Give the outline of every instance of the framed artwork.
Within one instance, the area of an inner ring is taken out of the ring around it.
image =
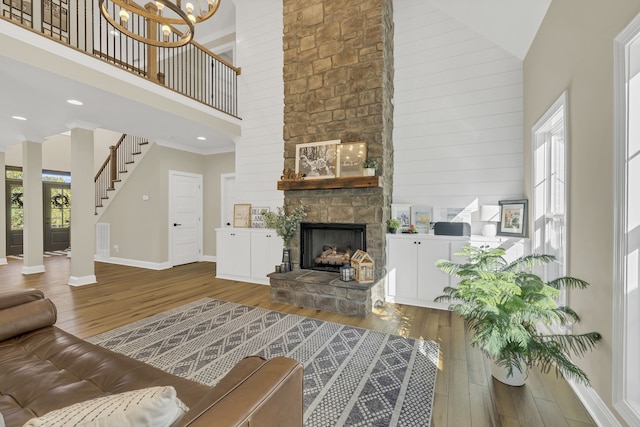
[[[345,142],[337,145],[338,155],[337,163],[338,167],[337,172],[337,177],[362,176],[363,174],[362,163],[367,159],[367,146],[366,142]]]
[[[526,237],[527,232],[528,200],[524,199],[519,200],[507,200],[499,201],[500,209],[500,220],[498,224],[498,235],[518,237]]]
[[[391,218],[397,219],[400,223],[400,231],[408,229],[411,224],[411,204],[391,204]]]
[[[336,177],[337,157],[337,147],[340,143],[340,140],[327,141],[299,144],[296,147],[296,154],[295,173],[302,173],[305,179],[324,179]]]
[[[234,204],[234,213],[233,226],[237,228],[247,228],[251,226],[251,204]]]
[[[428,233],[431,228],[431,222],[433,222],[433,211],[432,207],[422,206],[411,206],[411,223],[415,226],[419,233]]]
[[[270,212],[270,207],[255,207],[251,206],[251,228],[266,228],[265,220],[262,214],[263,210],[264,211]]]

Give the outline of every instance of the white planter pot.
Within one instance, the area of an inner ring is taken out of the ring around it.
[[[364,176],[375,176],[375,168],[365,168],[364,171]]]
[[[525,384],[528,374],[528,370],[526,366],[522,367],[522,371],[521,371],[515,367],[512,371],[512,375],[509,375],[509,370],[502,366],[497,365],[492,359],[491,361],[491,368],[492,376],[499,381],[505,384],[512,386],[522,386]]]

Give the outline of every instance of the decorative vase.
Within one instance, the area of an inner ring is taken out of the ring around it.
[[[286,248],[283,248],[281,271],[283,273],[291,271],[291,266],[290,249]]]
[[[528,376],[528,370],[526,366],[520,366],[522,370],[521,370],[516,367],[513,368],[511,376],[509,373],[509,369],[497,364],[495,361],[491,360],[491,368],[492,376],[497,380],[505,384],[512,386],[523,386],[525,383]]]

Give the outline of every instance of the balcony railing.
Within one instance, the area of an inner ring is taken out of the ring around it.
[[[237,78],[240,70],[198,44],[193,42],[181,47],[169,48],[150,46],[118,32],[106,20],[101,14],[96,0],[3,0],[0,4],[0,17],[35,31],[75,49],[79,50],[159,84],[237,118]],[[129,26],[137,31],[147,31],[147,24],[143,18],[129,21]]]

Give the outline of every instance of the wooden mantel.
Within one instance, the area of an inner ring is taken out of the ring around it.
[[[293,190],[310,190],[333,189],[345,189],[360,188],[383,187],[383,178],[379,176],[357,176],[355,177],[345,177],[325,179],[310,179],[297,181],[293,180],[279,181],[278,180],[277,189],[286,191]]]

